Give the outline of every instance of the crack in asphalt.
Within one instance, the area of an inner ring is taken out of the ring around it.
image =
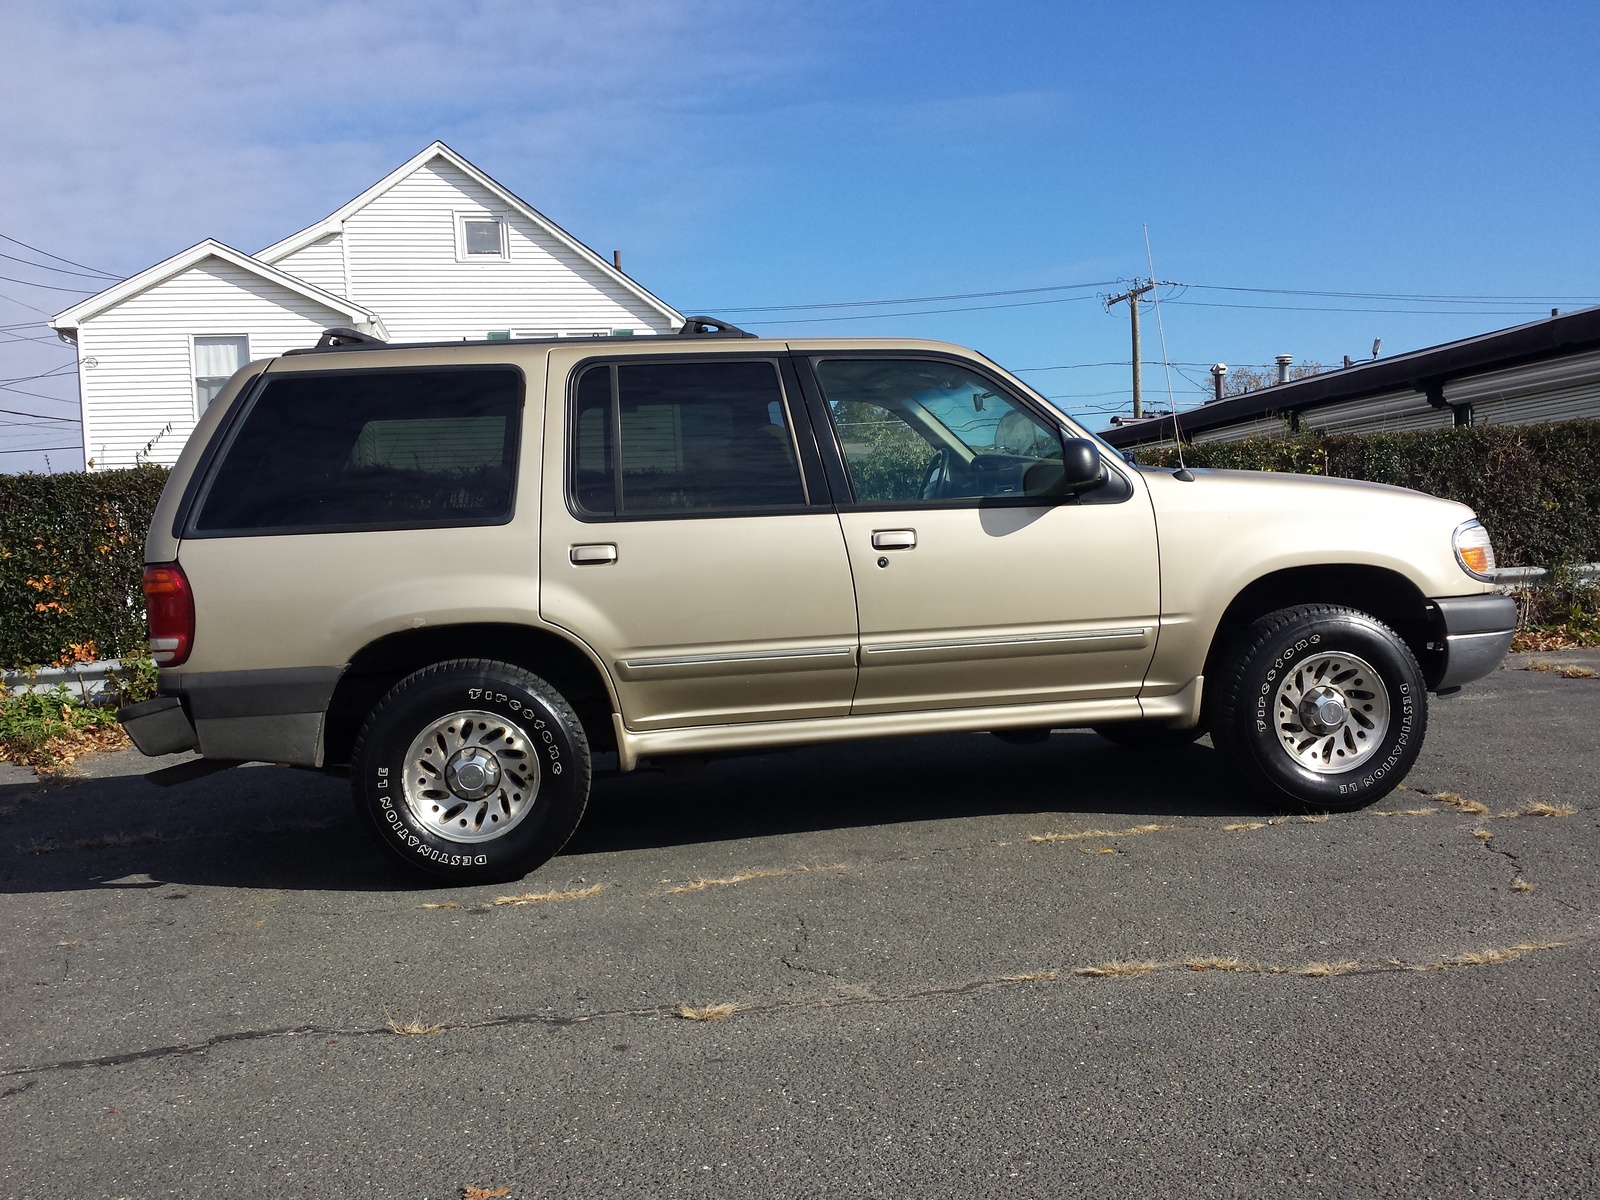
[[[1095,967],[1077,967],[978,979],[891,994],[876,993],[869,985],[840,985],[832,995],[736,1005],[734,1015],[745,1016],[910,1003],[963,996],[1033,984],[1065,984],[1073,981],[1085,986],[1115,986],[1089,974]],[[0,1069],[0,1079],[45,1075],[68,1071],[120,1066],[143,1061],[201,1055],[217,1047],[260,1041],[317,1036],[339,1038],[406,1036],[388,1025],[353,1028],[312,1024],[222,1033],[197,1041],[115,1054]],[[1421,963],[1407,963],[1395,958],[1380,962],[1345,964],[1326,978],[1434,972],[1504,964],[1531,953],[1586,946],[1600,940],[1600,931],[1593,926],[1555,941],[1514,947],[1499,958],[1468,954]],[[521,1026],[542,1026],[556,1030],[598,1021],[632,1018],[679,1018],[682,1005],[675,1003],[604,1010],[584,1014],[520,1013],[474,1021],[440,1022],[429,1034],[478,1031]],[[1224,970],[1219,973],[1320,982],[1318,974],[1308,975],[1301,969],[1254,963],[1244,970]],[[1187,959],[1152,964],[1138,974],[1165,973],[1214,974],[1219,971],[1190,966]],[[0,1098],[16,1096],[32,1087],[37,1080],[0,1092]]]

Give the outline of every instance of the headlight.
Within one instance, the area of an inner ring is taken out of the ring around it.
[[[1476,578],[1491,582],[1496,568],[1494,552],[1488,532],[1478,520],[1471,520],[1458,527],[1453,533],[1453,546],[1456,559],[1464,571]]]

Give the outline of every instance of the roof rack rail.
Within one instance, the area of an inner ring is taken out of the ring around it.
[[[688,316],[679,331],[679,335],[742,338],[754,338],[758,336],[742,329],[722,319],[703,315]]]
[[[333,348],[354,345],[382,345],[386,344],[383,340],[372,335],[363,333],[355,329],[347,327],[333,327],[325,329],[316,345],[317,349]]]

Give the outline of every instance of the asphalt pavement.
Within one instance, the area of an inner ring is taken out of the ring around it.
[[[163,791],[140,778],[153,764],[131,753],[88,758],[79,777],[50,783],[0,764],[0,1197],[323,1196],[424,1197],[1585,1197],[1600,1194],[1600,735],[1600,680],[1525,669],[1532,661],[1600,665],[1600,652],[1530,656],[1432,707],[1427,743],[1404,788],[1365,811],[1310,820],[1262,809],[1226,777],[1207,743],[1159,754],[1125,752],[1082,730],[1023,747],[974,734],[814,748],[714,762],[697,777],[602,776],[584,824],[566,852],[515,886],[437,889],[400,877],[367,839],[341,781],[284,768],[250,766]]]

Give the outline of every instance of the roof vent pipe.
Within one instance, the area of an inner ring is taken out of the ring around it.
[[[1222,363],[1216,363],[1209,369],[1213,380],[1214,399],[1219,402],[1223,397],[1224,380],[1228,372],[1227,366]]]
[[[1293,354],[1280,354],[1275,357],[1277,368],[1277,384],[1283,384],[1289,382],[1290,374],[1290,367],[1293,361]]]

